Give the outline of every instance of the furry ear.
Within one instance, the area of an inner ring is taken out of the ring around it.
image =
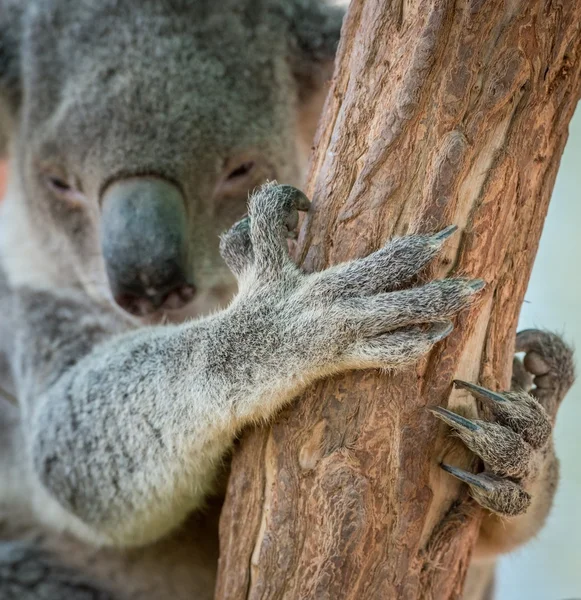
[[[324,0],[288,0],[283,3],[286,18],[289,26],[292,65],[300,87],[300,96],[302,100],[306,100],[314,93],[320,90],[332,76],[335,56],[339,40],[343,18],[346,10],[346,6],[332,6]]]

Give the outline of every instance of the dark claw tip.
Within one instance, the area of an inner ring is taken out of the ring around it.
[[[440,467],[445,471],[462,481],[472,486],[474,486],[487,491],[491,491],[492,487],[482,476],[476,475],[460,468],[449,465],[445,463],[440,463]]]
[[[481,428],[471,420],[449,410],[441,407],[436,407],[430,409],[433,414],[455,429],[467,429],[471,431],[476,431]]]
[[[284,184],[285,185],[278,185],[277,189],[280,193],[285,194],[292,198],[295,208],[300,211],[308,211],[311,203],[307,197],[302,191],[297,188],[293,186]]]
[[[458,228],[456,225],[451,225],[442,230],[433,236],[433,239],[438,242],[441,242],[452,236],[456,232]]]
[[[507,399],[501,394],[487,389],[478,385],[467,382],[460,380],[454,380],[455,387],[465,389],[469,391],[476,397],[485,401],[502,402],[507,402]]]
[[[476,279],[470,282],[469,282],[468,286],[475,292],[477,292],[481,290],[486,286],[486,282],[484,280],[480,279]]]
[[[449,323],[444,323],[440,325],[435,326],[433,329],[433,338],[435,341],[439,341],[447,337],[453,331],[454,327],[452,323],[448,322]]]

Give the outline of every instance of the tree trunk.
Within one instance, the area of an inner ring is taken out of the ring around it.
[[[467,393],[450,390],[454,377],[482,383],[495,390],[509,386],[515,330],[567,133],[581,86],[581,0],[353,0],[344,25],[337,67],[312,158],[307,193],[315,200],[299,239],[297,257],[306,270],[318,270],[344,260],[369,254],[392,235],[436,231],[452,223],[460,228],[428,275],[440,277],[452,273],[486,279],[482,302],[456,320],[454,332],[415,368],[391,376],[373,371],[348,373],[319,383],[283,413],[272,426],[246,432],[234,460],[221,523],[221,552],[217,598],[221,600],[262,599],[370,600],[458,598],[479,526],[480,511],[457,481],[439,469],[439,461],[474,469],[479,467],[425,407],[440,405],[476,411]]]

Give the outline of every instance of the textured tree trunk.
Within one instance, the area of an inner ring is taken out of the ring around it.
[[[480,512],[461,485],[437,467],[442,460],[458,466],[479,467],[425,408],[431,405],[476,409],[465,393],[450,390],[454,378],[478,381],[494,389],[509,386],[514,334],[570,121],[581,89],[581,0],[353,0],[344,26],[337,67],[312,158],[307,194],[315,200],[299,240],[297,256],[306,270],[314,270],[369,253],[394,234],[435,231],[454,223],[461,228],[429,275],[460,274],[487,280],[482,302],[456,320],[454,332],[415,368],[390,376],[376,372],[351,373],[319,383],[283,413],[272,426],[246,432],[234,457],[228,494],[221,521],[221,555],[217,596],[220,600],[263,599],[369,600],[458,598],[478,531]]]

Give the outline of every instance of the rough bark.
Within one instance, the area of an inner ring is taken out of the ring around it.
[[[456,320],[454,332],[417,367],[392,376],[374,372],[350,373],[318,384],[283,413],[272,426],[246,432],[233,462],[228,494],[221,521],[221,552],[217,599],[442,599],[459,597],[481,513],[460,484],[439,469],[439,461],[476,468],[471,458],[425,408],[440,405],[476,410],[467,394],[450,390],[453,378],[478,381],[494,389],[508,387],[515,329],[573,111],[581,88],[581,0],[353,0],[344,26],[337,67],[312,158],[307,194],[315,200],[299,239],[297,256],[306,270],[314,270],[371,252],[393,234],[438,230],[453,222],[461,228],[429,275],[461,274],[487,280],[482,302]]]

